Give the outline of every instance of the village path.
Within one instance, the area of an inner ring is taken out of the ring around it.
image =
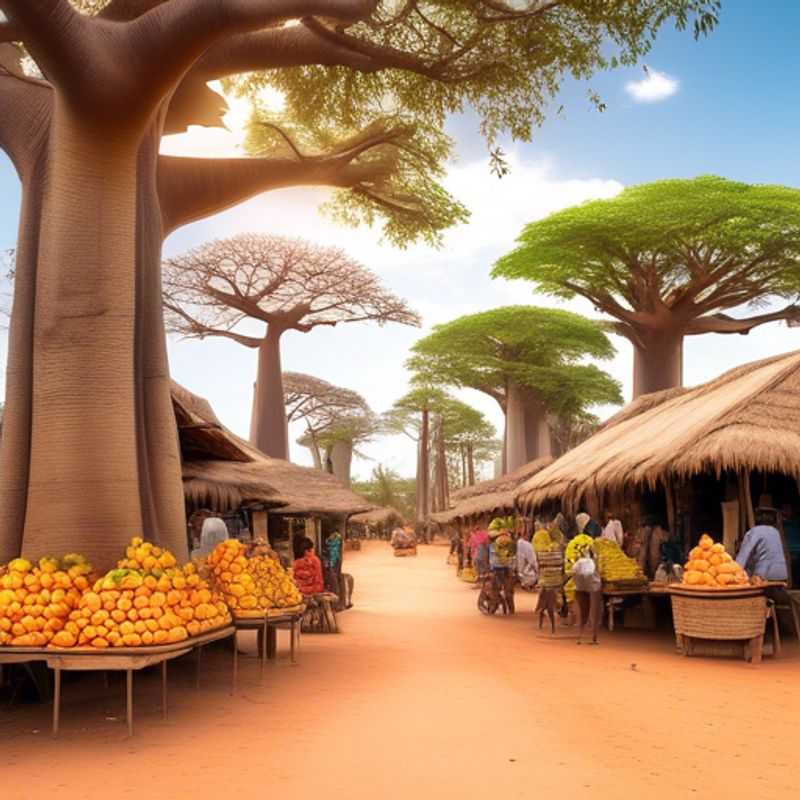
[[[137,729],[134,738],[126,741],[119,714],[122,696],[80,683],[65,686],[62,738],[54,742],[47,734],[48,708],[0,709],[0,760],[9,800],[124,798],[264,798],[374,800],[378,798],[531,798],[544,796],[594,799],[773,798],[797,796],[796,728],[800,713],[800,650],[792,644],[784,660],[766,660],[759,669],[737,661],[680,658],[665,634],[604,633],[600,647],[578,647],[566,631],[553,640],[533,629],[530,594],[521,596],[522,613],[513,618],[488,618],[477,613],[475,591],[455,578],[441,546],[421,547],[418,558],[394,559],[387,543],[369,541],[361,552],[347,553],[347,569],[356,576],[356,607],[342,616],[342,636],[304,636],[298,666],[292,667],[284,656],[268,668],[262,683],[254,659],[242,660],[239,697],[228,696],[229,660],[223,652],[206,659],[203,690],[194,691],[191,665],[177,665],[171,679],[170,721],[159,719],[157,676],[137,680]]]

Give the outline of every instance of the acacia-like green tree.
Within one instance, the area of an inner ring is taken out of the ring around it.
[[[595,365],[582,362],[587,358],[608,359],[614,354],[613,346],[598,324],[571,312],[530,306],[511,306],[465,316],[435,327],[432,333],[415,344],[407,366],[430,383],[476,389],[497,400],[506,417],[504,444],[504,471],[512,471],[534,459],[552,453],[549,416],[571,416],[595,404],[617,403],[622,400],[618,383]]]
[[[613,199],[592,201],[553,214],[524,228],[517,248],[497,262],[492,275],[533,280],[538,291],[561,298],[586,297],[600,311],[613,318],[613,330],[631,341],[634,348],[634,396],[682,385],[683,338],[704,333],[747,334],[757,326],[777,320],[798,320],[800,312],[796,302],[800,289],[800,190],[783,186],[751,185],[709,176],[688,180],[664,180],[627,189]],[[774,298],[784,301],[783,308],[734,317],[724,311],[749,305],[753,311]]]
[[[415,514],[416,490],[416,481],[412,478],[403,478],[395,471],[380,464],[375,467],[367,480],[354,482],[351,488],[377,506],[384,507],[392,507],[398,510],[405,519],[413,519]]]
[[[461,486],[474,485],[476,481],[476,467],[493,460],[501,450],[501,444],[497,439],[497,432],[494,426],[482,412],[459,400],[453,398],[448,400],[443,409],[444,442],[448,460],[451,466],[451,473],[455,473]]]
[[[703,33],[715,24],[719,0],[631,0],[615,4],[561,0],[447,2],[427,0],[0,0],[0,145],[13,161],[23,186],[7,370],[6,419],[0,459],[0,561],[80,548],[102,568],[114,562],[131,535],[143,534],[187,556],[178,441],[172,413],[161,301],[161,244],[167,233],[267,190],[296,185],[327,185],[342,190],[336,201],[340,216],[349,221],[384,219],[388,236],[401,243],[418,236],[436,239],[441,230],[465,217],[465,210],[436,183],[451,145],[441,132],[447,113],[474,108],[489,141],[502,131],[527,138],[566,72],[584,78],[618,60],[631,64],[648,50],[656,33],[668,20]],[[243,92],[270,85],[285,96],[279,147],[256,158],[202,159],[160,156],[161,137],[196,124],[219,125],[225,104],[206,84],[240,75]]]

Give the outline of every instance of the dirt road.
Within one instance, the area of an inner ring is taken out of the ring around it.
[[[224,652],[208,658],[204,670],[205,689],[194,691],[191,665],[176,665],[171,678],[170,721],[159,720],[157,675],[137,680],[137,730],[133,739],[125,740],[122,687],[87,686],[86,679],[66,686],[60,740],[48,736],[49,708],[41,706],[0,710],[0,755],[13,800],[59,796],[70,799],[287,797],[362,800],[380,798],[531,798],[548,795],[569,798],[728,798],[786,798],[797,794],[795,727],[800,716],[800,650],[792,643],[781,661],[767,660],[758,668],[736,661],[680,658],[665,635],[604,634],[599,648],[579,647],[565,633],[554,640],[535,631],[527,595],[516,618],[487,618],[476,612],[474,590],[456,580],[441,547],[421,548],[417,559],[394,559],[385,543],[370,543],[359,553],[347,553],[348,569],[356,576],[356,608],[342,615],[343,635],[303,637],[299,666],[292,667],[284,656],[268,668],[262,683],[255,660],[242,661],[239,697],[228,696],[229,661]]]

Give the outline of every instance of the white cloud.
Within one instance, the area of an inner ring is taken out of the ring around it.
[[[645,78],[637,81],[631,81],[626,84],[625,88],[628,93],[637,103],[651,103],[663,101],[679,92],[680,84],[679,80],[664,73],[653,70],[648,70]]]

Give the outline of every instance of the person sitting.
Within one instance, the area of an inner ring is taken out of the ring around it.
[[[303,555],[295,560],[293,566],[294,580],[300,590],[306,598],[324,592],[324,585],[321,561],[314,552],[314,543],[307,537],[302,540],[301,545]]]
[[[766,581],[788,581],[788,569],[781,534],[774,525],[776,513],[759,507],[755,516],[756,525],[747,532],[735,560],[751,577],[756,576]]]

